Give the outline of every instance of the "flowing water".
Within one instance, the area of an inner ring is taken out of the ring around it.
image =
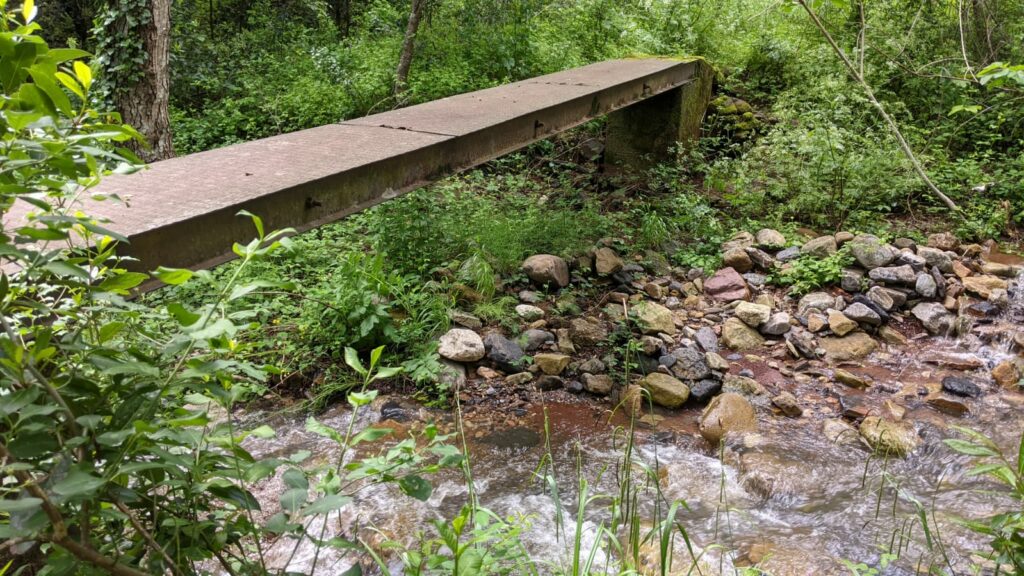
[[[791,391],[805,404],[805,416],[795,420],[761,413],[759,433],[730,439],[720,452],[696,434],[697,406],[665,413],[656,430],[637,429],[634,458],[652,468],[659,490],[649,489],[641,494],[640,516],[653,518],[656,502],[685,501],[688,507],[678,515],[701,559],[701,574],[733,574],[753,561],[775,576],[849,573],[840,563],[843,559],[877,565],[883,552],[899,548],[900,558],[880,573],[898,575],[924,573],[932,565],[952,574],[968,574],[972,551],[985,549],[986,541],[958,524],[957,518],[980,518],[1015,505],[995,483],[969,475],[971,459],[952,452],[941,441],[955,434],[950,425],[968,426],[989,435],[1006,454],[1014,455],[1024,427],[1024,395],[998,388],[987,375],[992,366],[1010,355],[1009,333],[1024,322],[1024,276],[1004,312],[963,339],[915,338],[905,347],[875,354],[861,369],[874,379],[873,391],[860,398],[874,411],[886,411],[885,400],[899,401],[923,442],[907,459],[876,459],[860,442],[832,443],[822,434],[822,423],[840,412],[837,396],[853,393],[811,369],[807,378],[790,379],[763,363],[749,363],[764,384]],[[614,430],[627,424],[620,416],[609,416],[605,405],[562,392],[534,398],[528,410],[508,419],[484,407],[465,416],[475,489],[481,505],[503,516],[523,518],[527,526],[521,537],[540,573],[568,573],[575,529],[577,473],[588,479],[590,494],[619,494],[618,467],[623,456],[622,438]],[[371,544],[390,539],[414,544],[419,529],[429,531],[428,520],[453,517],[468,500],[467,484],[459,472],[449,471],[434,477],[434,492],[427,502],[415,501],[389,486],[375,486],[361,492],[355,503],[310,528],[328,535],[358,535]],[[984,396],[966,401],[971,413],[959,419],[933,410],[924,400],[936,394],[943,375],[964,373],[933,361],[937,357],[971,360],[965,372],[983,384]],[[331,443],[305,431],[302,419],[273,418],[279,437],[250,446],[259,457],[310,450],[316,458],[331,460],[338,454]],[[318,574],[338,574],[350,566],[353,560],[305,544],[296,549],[284,540],[268,545],[271,563],[300,572],[309,571],[316,554]],[[582,537],[584,556],[598,541],[598,527],[609,520],[608,499],[599,499],[585,508]],[[560,502],[537,476],[538,466],[546,454],[545,420]],[[412,423],[392,424],[401,435],[425,419],[450,420],[451,414],[411,408],[405,414],[416,416]],[[273,503],[282,486],[274,480],[258,487],[260,501]],[[338,429],[346,426],[350,414],[340,408],[320,419]],[[676,564],[685,575],[690,557],[681,538],[675,540]],[[615,559],[605,556],[606,545],[597,553],[597,571],[615,573]],[[362,415],[358,428],[380,420],[380,403]],[[401,573],[398,563],[391,561],[392,573]]]

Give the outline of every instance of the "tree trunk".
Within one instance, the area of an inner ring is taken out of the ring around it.
[[[412,0],[410,14],[401,50],[399,62],[396,75],[395,93],[400,94],[407,89],[407,80],[413,57],[415,41],[426,0]]]
[[[149,0],[148,5],[152,15],[151,21],[141,30],[143,43],[147,57],[143,67],[143,77],[133,86],[123,92],[116,103],[124,121],[139,130],[146,138],[150,145],[149,150],[139,146],[135,151],[144,161],[149,162],[170,158],[174,156],[169,117],[169,91],[170,87],[169,68],[170,21],[171,0]]]
[[[971,26],[973,34],[972,49],[980,67],[1001,59],[1002,44],[1000,20],[998,16],[999,9],[997,0],[972,0],[971,5]]]

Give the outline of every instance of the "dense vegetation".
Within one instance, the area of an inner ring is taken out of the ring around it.
[[[112,2],[106,7],[79,0],[42,6],[40,33],[33,3],[4,8],[0,44],[3,211],[25,201],[38,211],[27,225],[4,223],[0,361],[4,498],[0,501],[2,557],[19,558],[0,573],[81,574],[205,573],[215,564],[227,574],[259,574],[264,569],[261,542],[272,536],[355,552],[362,543],[323,539],[305,529],[308,521],[346,507],[366,483],[390,483],[414,499],[430,497],[428,474],[450,466],[472,473],[450,441],[431,427],[378,457],[304,466],[308,453],[257,460],[242,446],[246,439],[273,436],[269,427],[240,431],[233,410],[256,397],[304,398],[303,408],[319,408],[346,395],[355,413],[373,400],[372,382],[392,378],[430,402],[447,405],[456,399],[440,372],[435,343],[456,303],[493,323],[511,320],[521,259],[539,251],[571,257],[601,239],[630,248],[655,266],[715,267],[718,243],[736,229],[770,224],[794,236],[800,227],[911,235],[951,223],[964,239],[1018,238],[1024,210],[1024,3],[947,1],[809,2],[900,128],[935,184],[962,207],[956,216],[932,196],[865,95],[799,5],[764,1],[446,0],[427,2],[406,90],[395,91],[395,71],[410,5],[393,0],[182,0],[172,3],[170,112],[177,152],[187,153],[308,127],[601,60],[638,54],[703,54],[717,67],[716,92],[753,104],[752,118],[731,118],[727,99],[718,101],[700,145],[636,182],[606,178],[581,143],[601,133],[601,121],[344,221],[291,239],[284,231],[264,231],[256,214],[253,243],[236,247],[238,261],[210,272],[161,269],[154,276],[175,288],[137,300],[126,298],[147,276],[125,271],[114,255],[118,235],[70,207],[106,173],[140,167],[127,145],[139,135],[120,123],[105,92],[118,71],[104,62],[134,62],[138,47],[104,40],[103,9],[138,10],[139,2]],[[466,510],[402,559],[426,573],[515,573],[528,563],[514,541],[517,528],[469,500]],[[1002,535],[1019,527],[1020,515],[1007,514],[986,525],[1002,562],[1019,562],[1021,539]],[[277,474],[284,479],[280,513],[263,521],[248,486]],[[813,287],[833,277],[843,264],[839,258],[803,264],[783,283]],[[348,450],[382,432],[332,429],[311,418],[309,429]],[[1023,459],[990,468],[1020,496]],[[568,288],[558,297],[560,313],[577,313],[583,296]],[[958,447],[980,457],[1003,458],[976,436]],[[674,529],[675,506],[652,531],[665,547]],[[78,47],[102,52],[92,69]],[[632,467],[628,447],[621,464],[627,478]],[[458,570],[461,555],[476,568]]]

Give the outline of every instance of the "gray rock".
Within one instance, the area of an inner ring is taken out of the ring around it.
[[[745,250],[750,260],[756,268],[763,270],[769,271],[775,267],[776,261],[771,255],[757,248],[746,248]]]
[[[916,273],[910,265],[902,265],[901,266],[885,267],[876,268],[869,271],[869,278],[875,281],[893,284],[912,285],[916,282]]]
[[[448,314],[452,322],[468,329],[478,329],[482,327],[482,322],[479,318],[461,310],[453,310]]]
[[[880,316],[867,306],[861,303],[853,303],[845,308],[843,313],[849,318],[857,322],[874,326],[882,324]]]
[[[443,358],[457,362],[474,362],[483,358],[485,354],[485,348],[484,343],[478,334],[474,331],[462,328],[453,328],[439,339],[438,353]]]
[[[768,250],[777,250],[786,247],[786,240],[783,234],[773,229],[764,228],[758,231],[755,235],[755,244],[761,248]]]
[[[824,338],[818,343],[825,351],[827,359],[833,362],[839,362],[864,358],[877,349],[877,343],[867,334],[863,332],[855,332],[840,338]]]
[[[777,261],[781,262],[785,262],[789,261],[794,260],[801,255],[801,247],[791,247],[783,250],[777,253],[775,257]]]
[[[893,244],[899,249],[906,249],[917,250],[916,242],[912,239],[904,237],[894,239]]]
[[[975,382],[968,378],[956,376],[947,376],[942,379],[941,384],[943,390],[949,393],[957,396],[974,398],[978,397],[982,394],[982,390]]]
[[[677,360],[670,368],[672,373],[679,379],[692,381],[706,378],[711,375],[711,369],[706,361],[705,354],[694,348],[685,347],[673,350],[670,355]]]
[[[601,343],[608,337],[608,333],[605,328],[599,321],[587,318],[574,318],[570,323],[569,334],[573,341],[586,345],[595,345]]]
[[[802,297],[798,303],[798,314],[802,316],[811,310],[825,311],[829,308],[834,307],[835,299],[832,295],[824,292],[812,292]]]
[[[536,384],[537,389],[544,391],[551,391],[560,389],[564,387],[564,380],[559,376],[543,374],[537,379]]]
[[[467,374],[465,366],[459,363],[443,359],[440,361],[441,367],[436,378],[438,383],[443,387],[452,390],[460,389],[465,385],[467,378]]]
[[[938,292],[938,288],[934,279],[930,273],[926,272],[923,272],[918,274],[915,284],[915,291],[920,295],[925,298],[931,299],[936,297]]]
[[[746,248],[754,245],[755,241],[754,235],[745,231],[739,231],[730,239],[722,244],[722,250],[725,251],[735,248]]]
[[[843,269],[840,283],[843,290],[853,293],[861,291],[865,275],[864,271],[858,268],[847,268]]]
[[[535,304],[540,302],[544,299],[541,295],[536,292],[529,290],[523,290],[518,293],[518,297],[521,302],[529,304]]]
[[[490,333],[483,340],[487,353],[487,358],[492,361],[499,370],[508,373],[518,372],[522,370],[522,364],[524,353],[523,349],[515,342],[497,333]]]
[[[760,287],[766,284],[768,280],[767,276],[757,273],[749,272],[742,275],[743,279],[750,285],[756,287]]]
[[[763,324],[760,329],[763,334],[774,336],[779,336],[784,334],[791,329],[791,318],[789,314],[785,312],[777,312],[770,317],[768,321]]]
[[[934,302],[923,302],[914,307],[910,312],[921,322],[928,332],[934,335],[947,335],[952,328],[954,317],[945,308],[942,304]]]
[[[565,260],[557,256],[546,254],[539,254],[528,257],[522,264],[522,269],[532,281],[540,285],[553,285],[560,288],[568,285],[570,280],[568,266]]]
[[[838,247],[834,236],[828,235],[816,238],[805,243],[801,248],[801,254],[824,258],[833,254],[837,251]]]
[[[795,328],[790,330],[785,336],[787,346],[794,357],[800,358],[801,357],[812,359],[817,358],[817,350],[818,344],[813,334],[802,328]]]
[[[917,255],[922,257],[929,267],[937,267],[942,273],[952,273],[953,270],[952,265],[953,260],[945,251],[929,247],[919,247],[917,250]]]
[[[925,270],[928,265],[925,259],[909,251],[901,252],[895,263],[902,265],[909,265],[917,272]]]
[[[881,287],[873,286],[867,293],[867,298],[881,308],[887,311],[890,311],[896,308],[896,303],[888,291]]]
[[[532,352],[538,349],[547,343],[555,341],[555,335],[548,331],[536,329],[530,329],[523,333],[522,338],[521,338],[524,344],[524,349],[528,352]]]
[[[585,361],[579,365],[579,370],[584,373],[593,374],[598,374],[606,371],[606,364],[597,358],[592,358]]]
[[[697,330],[694,335],[694,339],[699,346],[706,352],[717,352],[719,349],[719,344],[718,337],[712,328],[705,326]]]
[[[897,257],[897,251],[891,246],[883,242],[874,235],[866,234],[862,234],[853,238],[850,244],[850,250],[854,257],[861,266],[868,270],[886,266]]]
[[[671,368],[677,361],[676,357],[670,354],[661,355],[658,359],[659,365],[667,368]]]
[[[545,313],[541,308],[528,304],[520,304],[515,307],[516,314],[522,319],[527,322],[532,322],[540,319],[544,317]]]
[[[704,379],[693,384],[690,389],[690,397],[696,401],[701,403],[705,403],[720,392],[722,388],[722,381],[711,379]]]
[[[611,392],[614,383],[610,376],[603,374],[589,374],[585,373],[582,377],[583,388],[588,392],[599,395],[607,395]]]

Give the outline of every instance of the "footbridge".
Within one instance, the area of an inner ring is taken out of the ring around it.
[[[153,163],[143,172],[106,178],[97,191],[127,199],[127,205],[107,201],[86,207],[86,213],[111,220],[110,228],[126,236],[131,243],[118,251],[138,259],[131,265],[146,272],[160,266],[200,268],[211,266],[232,258],[231,244],[252,239],[251,222],[235,215],[242,209],[260,215],[268,229],[293,228],[302,231],[333,221],[601,116],[609,114],[605,161],[625,169],[642,167],[644,162],[665,157],[672,144],[696,139],[710,94],[710,72],[704,61],[652,58],[608,61],[383,113]]]

